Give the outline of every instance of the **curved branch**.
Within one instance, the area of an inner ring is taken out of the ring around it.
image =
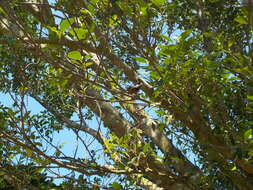
[[[97,140],[99,141],[97,142],[103,143],[102,136],[102,134],[98,131],[95,130],[91,128],[84,122],[84,125],[77,124],[77,123],[72,121],[64,116],[60,113],[54,110],[51,106],[36,95],[31,95],[31,97],[32,97],[37,101],[47,110],[53,114],[58,119],[64,123],[67,124],[67,127],[70,128],[78,130],[80,130],[87,133],[93,137]]]

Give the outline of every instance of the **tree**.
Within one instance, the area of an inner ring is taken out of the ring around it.
[[[0,0],[0,42],[1,92],[12,96],[13,105],[9,107],[1,105],[0,115],[1,167],[5,176],[15,167],[22,173],[21,166],[31,164],[41,172],[53,172],[51,168],[60,168],[58,176],[64,178],[60,185],[49,184],[48,188],[91,189],[229,189],[251,190],[253,186],[253,70],[252,37],[252,1],[224,0],[189,1],[183,0],[60,0],[53,1],[40,0]],[[75,135],[72,145],[79,143],[86,154],[80,154],[80,146],[73,147],[73,154],[66,154],[54,140],[54,136],[64,129]],[[27,109],[27,102],[34,99],[45,109],[35,115]],[[30,180],[21,187],[31,188]],[[17,175],[16,184],[25,179]],[[63,168],[68,171],[70,175],[62,175]]]

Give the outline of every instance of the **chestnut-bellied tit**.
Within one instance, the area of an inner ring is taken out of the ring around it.
[[[140,89],[142,85],[143,84],[137,84],[134,86],[128,87],[126,91],[126,92],[130,94],[134,94],[138,93],[138,92]]]

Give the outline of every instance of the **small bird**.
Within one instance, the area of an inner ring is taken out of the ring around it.
[[[135,86],[131,86],[127,88],[126,92],[130,94],[137,94],[140,89],[142,85],[143,84],[136,84]]]

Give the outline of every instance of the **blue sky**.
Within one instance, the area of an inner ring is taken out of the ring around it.
[[[83,158],[88,157],[87,151],[85,151],[85,149],[78,139],[76,139],[76,135],[70,130],[65,128],[59,132],[60,133],[56,132],[53,134],[53,144],[56,145],[63,145],[61,151],[65,154],[70,157],[74,155],[75,151],[75,149],[78,145],[77,158]],[[25,102],[26,102],[27,109],[29,112],[30,110],[32,115],[37,114],[41,111],[45,110],[44,109],[41,105],[32,98],[31,97],[27,97]],[[6,94],[0,93],[0,104],[1,104],[7,107],[12,107],[13,101],[10,95]],[[91,149],[95,149],[99,148],[98,143],[94,140],[92,147],[91,145]],[[86,121],[89,125],[90,126],[95,126],[97,125],[95,121]],[[61,175],[66,175],[69,171],[62,169],[60,170]],[[83,136],[82,137],[88,138],[90,137],[84,135],[84,133],[83,133],[79,135]],[[48,151],[49,154],[54,153],[53,149]],[[62,181],[63,180],[59,179],[54,182],[58,183]],[[73,120],[77,119],[77,117],[72,117]],[[58,171],[54,170],[54,172],[58,173]],[[55,176],[52,173],[51,176]],[[46,142],[44,145],[46,146]]]

